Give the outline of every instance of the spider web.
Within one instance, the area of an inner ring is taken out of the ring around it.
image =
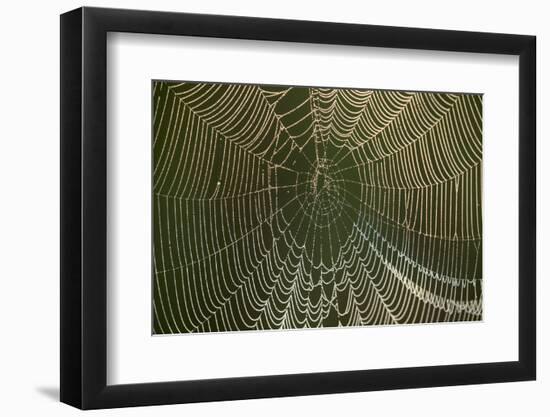
[[[153,329],[154,334],[397,324],[481,320],[482,308],[481,267],[481,215],[482,99],[481,95],[157,81],[153,83],[153,260],[154,264]]]

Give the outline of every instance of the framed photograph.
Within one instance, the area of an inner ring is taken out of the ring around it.
[[[536,247],[535,40],[532,36],[84,7],[61,15],[61,401],[85,409],[534,380],[536,375]]]

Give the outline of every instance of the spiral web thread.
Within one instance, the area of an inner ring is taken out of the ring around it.
[[[162,334],[446,322],[482,320],[482,226],[481,213],[482,95],[184,82],[153,81],[153,92],[153,334]]]

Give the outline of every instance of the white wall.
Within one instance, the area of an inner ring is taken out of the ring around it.
[[[76,415],[78,411],[57,402],[58,384],[58,365],[59,186],[59,145],[58,141],[59,119],[59,13],[81,6],[78,1],[61,0],[56,2],[5,2],[2,9],[1,36],[0,138],[0,189],[2,197],[0,205],[0,310],[2,337],[0,345],[0,409],[3,415]],[[469,1],[452,2],[415,0],[377,2],[373,4],[340,0],[334,2],[283,0],[265,2],[250,0],[203,0],[191,2],[162,0],[150,1],[89,1],[85,4],[92,6],[117,7],[333,21],[533,34],[538,35],[538,86],[539,236],[538,335],[539,361],[537,382],[322,396],[102,411],[94,415],[217,415],[295,415],[300,412],[321,416],[338,414],[432,416],[497,415],[501,416],[516,415],[542,416],[550,413],[550,365],[547,356],[550,339],[550,303],[543,303],[550,288],[547,278],[550,270],[545,258],[550,246],[550,222],[544,214],[550,207],[550,192],[542,186],[550,177],[550,168],[542,164],[550,155],[550,146],[542,139],[549,134],[548,124],[543,118],[550,93],[549,83],[541,77],[550,57],[548,15],[543,1]]]

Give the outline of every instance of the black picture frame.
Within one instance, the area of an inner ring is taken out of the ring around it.
[[[61,401],[82,409],[104,408],[305,395],[534,380],[536,376],[536,201],[536,38],[531,36],[302,21],[241,17],[95,8],[84,7],[61,15],[61,307],[60,311],[61,329]],[[519,288],[519,361],[334,372],[117,385],[107,385],[107,180],[106,41],[108,32],[120,32],[328,44],[517,55],[519,59]]]

